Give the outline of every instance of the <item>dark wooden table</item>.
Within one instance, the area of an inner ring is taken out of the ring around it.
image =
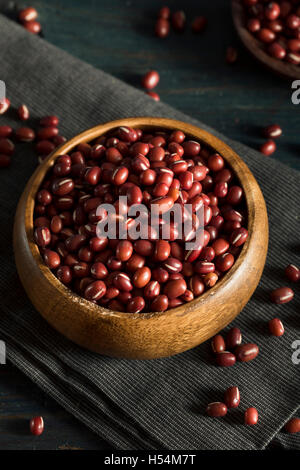
[[[240,47],[232,25],[229,0],[197,1],[185,2],[174,0],[165,3],[175,9],[185,8],[188,20],[188,28],[184,34],[171,34],[166,40],[158,40],[152,32],[157,10],[165,2],[133,0],[30,0],[30,4],[38,9],[45,38],[55,45],[139,88],[140,76],[151,68],[157,69],[161,77],[157,90],[163,101],[204,122],[233,138],[256,148],[263,142],[260,132],[262,127],[276,122],[282,126],[284,134],[278,141],[278,148],[274,157],[300,171],[300,141],[299,137],[300,123],[300,107],[291,103],[291,82],[282,80],[262,68]],[[108,449],[108,445],[91,432],[40,391],[14,367],[1,365],[0,449],[62,449],[67,448]],[[46,429],[42,437],[36,438],[28,434],[28,419],[34,415],[43,415],[46,423]],[[204,34],[197,36],[190,31],[191,18],[202,13],[208,18],[208,27]],[[230,66],[225,63],[225,50],[228,45],[237,45],[239,49],[238,63]]]

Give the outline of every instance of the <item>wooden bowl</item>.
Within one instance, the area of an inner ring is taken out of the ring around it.
[[[268,222],[266,208],[262,193],[254,177],[246,165],[233,150],[220,140],[202,129],[176,120],[147,117],[138,117],[119,120],[99,125],[76,136],[52,153],[36,170],[28,182],[19,202],[14,225],[14,247],[17,269],[25,290],[35,307],[52,326],[65,336],[79,345],[98,353],[118,357],[146,359],[168,356],[193,348],[217,333],[233,320],[243,308],[253,293],[260,279],[265,262],[268,243]],[[86,300],[65,287],[46,266],[33,239],[33,212],[36,193],[48,170],[53,164],[58,155],[68,153],[81,142],[88,142],[121,125],[146,129],[181,129],[188,135],[203,142],[221,154],[232,168],[237,176],[244,190],[248,212],[248,224],[249,236],[236,262],[229,272],[211,289],[195,300],[162,313],[147,313],[133,314],[112,311],[96,305]]]
[[[268,69],[280,76],[291,79],[300,79],[300,66],[294,65],[289,63],[272,57],[265,52],[263,44],[251,33],[246,29],[246,17],[243,4],[242,4],[241,0],[232,0],[232,14],[234,25],[241,40],[244,45],[252,55],[256,59]]]

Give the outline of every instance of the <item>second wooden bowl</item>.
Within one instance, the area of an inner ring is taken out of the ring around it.
[[[268,243],[268,222],[265,202],[258,184],[249,169],[233,150],[220,140],[200,128],[176,120],[148,117],[122,119],[99,125],[80,134],[64,144],[47,158],[36,170],[30,179],[19,202],[14,224],[14,247],[17,269],[24,287],[34,306],[53,327],[65,336],[79,345],[96,352],[110,356],[143,359],[148,359],[173,355],[194,347],[216,334],[234,319],[246,304],[253,293],[260,279],[265,262]],[[249,237],[233,267],[214,287],[195,300],[162,313],[146,313],[134,314],[117,312],[95,305],[74,293],[62,284],[46,266],[33,239],[33,212],[36,193],[46,174],[59,154],[67,154],[77,145],[82,142],[88,142],[121,125],[145,129],[183,130],[186,135],[201,141],[221,154],[235,172],[244,190],[248,214],[248,225]]]
[[[241,0],[232,0],[232,15],[234,24],[238,34],[242,42],[255,59],[256,59],[264,66],[279,76],[291,79],[300,79],[300,66],[295,65],[272,57],[265,51],[264,46],[254,35],[247,30],[246,25],[246,17],[243,4]]]

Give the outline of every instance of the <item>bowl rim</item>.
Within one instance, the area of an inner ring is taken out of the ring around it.
[[[89,142],[113,129],[123,125],[142,129],[151,128],[171,130],[178,129],[183,130],[187,125],[186,135],[196,138],[222,155],[228,165],[232,168],[244,191],[247,210],[248,228],[249,235],[235,263],[216,285],[191,301],[184,304],[186,308],[185,315],[202,304],[212,296],[220,291],[238,275],[247,253],[251,251],[254,241],[252,236],[255,223],[255,214],[251,214],[250,208],[254,206],[254,198],[251,191],[247,191],[244,184],[238,175],[239,171],[246,171],[252,183],[254,181],[259,189],[258,184],[248,167],[233,149],[212,134],[196,126],[177,120],[158,117],[137,117],[125,118],[107,122],[88,129],[76,135],[56,149],[38,166],[27,183],[22,196],[26,196],[24,207],[24,219],[30,215],[30,224],[25,225],[26,240],[33,258],[42,274],[61,295],[68,297],[70,301],[74,302],[74,298],[86,308],[102,317],[113,316],[125,320],[149,319],[153,317],[166,316],[170,317],[182,315],[181,309],[183,305],[160,312],[148,312],[134,313],[114,311],[93,303],[73,291],[62,283],[45,264],[39,250],[33,238],[33,213],[35,201],[35,196],[48,170],[53,166],[54,162],[59,155],[66,154],[80,143]]]

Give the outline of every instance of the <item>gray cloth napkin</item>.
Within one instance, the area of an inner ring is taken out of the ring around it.
[[[32,307],[18,279],[12,251],[12,227],[16,205],[26,182],[36,166],[36,158],[28,149],[28,145],[20,146],[10,169],[0,171],[1,258],[0,262],[1,304],[0,339],[7,341],[8,358],[39,386],[91,429],[120,449],[265,449],[277,434],[276,441],[289,448],[300,448],[300,435],[288,436],[280,431],[287,420],[297,412],[300,402],[300,366],[292,363],[292,342],[300,338],[299,289],[296,285],[296,298],[288,305],[276,306],[269,301],[269,290],[287,283],[283,276],[283,268],[290,262],[299,263],[299,202],[300,174],[260,154],[241,144],[230,140],[201,123],[161,103],[157,103],[140,91],[78,60],[41,39],[30,34],[13,22],[0,16],[0,43],[1,79],[6,82],[8,95],[14,107],[26,102],[34,119],[54,113],[61,117],[60,132],[70,137],[87,128],[117,118],[142,115],[168,117],[190,122],[212,132],[234,148],[250,167],[260,184],[267,202],[270,225],[270,247],[267,263],[262,280],[252,299],[232,325],[240,327],[244,334],[244,341],[258,342],[261,352],[257,359],[247,364],[238,364],[231,368],[218,368],[211,361],[209,342],[176,357],[146,361],[119,360],[94,354],[78,347],[53,330]],[[231,385],[239,386],[241,394],[241,406],[222,419],[217,420],[205,416],[206,403],[222,400],[224,390]],[[271,337],[268,333],[267,321],[278,315],[285,323],[286,333],[282,338]],[[259,425],[252,427],[243,426],[243,411],[250,406],[256,406],[260,414]],[[12,110],[0,119],[0,124],[9,123],[15,127],[19,124]]]

